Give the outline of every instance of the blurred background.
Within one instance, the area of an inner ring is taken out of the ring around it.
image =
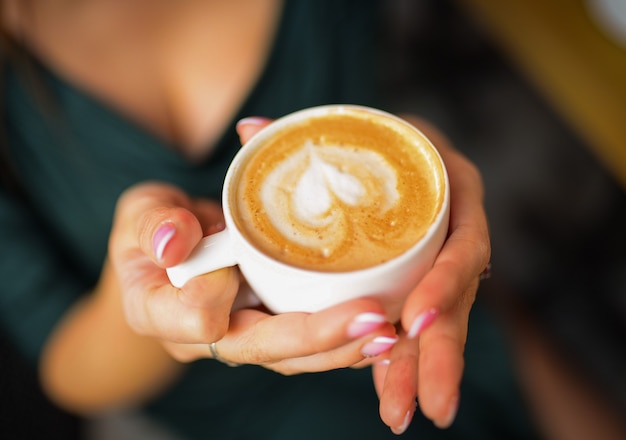
[[[545,439],[626,439],[626,349],[626,179],[621,171],[626,165],[626,46],[598,26],[583,0],[387,0],[383,3],[380,71],[385,89],[387,110],[416,113],[436,123],[482,171],[493,244],[493,277],[482,284],[478,298],[490,307],[508,337],[527,402]],[[23,374],[26,369],[6,355],[0,365],[0,397],[0,420],[7,432],[21,432],[21,438],[36,438],[43,428],[56,433],[55,438],[75,439],[79,432],[77,420],[53,408],[37,389],[35,377]],[[4,340],[0,340],[0,353],[10,353]]]

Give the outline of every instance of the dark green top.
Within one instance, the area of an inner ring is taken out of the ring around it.
[[[174,183],[194,195],[218,198],[226,168],[240,144],[233,125],[239,118],[252,115],[275,117],[309,106],[332,103],[374,104],[372,52],[376,27],[374,2],[354,0],[300,0],[286,2],[278,35],[263,74],[235,118],[227,128],[209,160],[199,164],[191,163],[163,142],[40,64],[36,64],[38,82],[43,82],[44,99],[32,90],[31,84],[11,69],[5,80],[5,125],[10,143],[10,153],[26,196],[15,200],[4,189],[0,191],[0,280],[0,324],[26,357],[35,363],[47,335],[69,306],[96,282],[104,260],[115,202],[122,191],[137,182],[155,179]],[[349,370],[285,377],[255,366],[229,368],[211,360],[194,362],[177,385],[144,409],[175,432],[190,438],[321,439],[366,439],[395,438],[379,419],[377,401],[369,370]],[[417,415],[412,428],[420,438],[449,438],[456,433],[476,434],[468,438],[524,438],[515,390],[497,331],[482,317],[473,317],[463,401],[457,422],[450,431],[438,431]]]

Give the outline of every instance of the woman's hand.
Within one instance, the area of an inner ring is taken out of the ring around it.
[[[404,304],[398,342],[389,355],[389,362],[381,362],[374,365],[374,380],[380,399],[380,413],[383,420],[395,433],[401,433],[407,428],[416,409],[416,396],[422,413],[441,428],[447,427],[453,422],[459,403],[459,390],[464,364],[463,354],[467,333],[469,313],[476,296],[480,274],[487,268],[490,255],[490,246],[487,222],[483,206],[483,187],[479,172],[470,162],[452,147],[447,139],[431,125],[414,117],[405,117],[428,136],[440,152],[449,174],[451,201],[451,213],[448,237],[432,268],[411,293]]]
[[[110,244],[109,254],[118,282],[127,321],[136,333],[160,339],[167,351],[177,360],[188,361],[211,356],[209,343],[216,342],[220,357],[234,363],[259,364],[284,374],[319,371],[352,366],[389,349],[396,340],[394,326],[385,321],[382,306],[376,301],[369,299],[357,299],[317,313],[288,313],[274,316],[256,307],[230,312],[240,287],[240,277],[237,268],[227,268],[194,278],[179,289],[171,285],[163,268],[183,262],[203,236],[224,228],[221,207],[212,201],[191,199],[175,187],[158,183],[148,183],[135,186],[124,193],[118,203]],[[243,142],[250,136],[244,127],[242,134]]]

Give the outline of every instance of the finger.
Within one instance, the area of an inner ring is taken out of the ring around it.
[[[467,320],[467,313],[463,311],[457,311],[440,317],[434,325],[420,337],[420,354],[418,378],[418,388],[420,407],[424,415],[432,420],[439,428],[446,428],[454,421],[458,407],[460,394],[459,390],[464,366],[463,352],[466,338]]]
[[[380,329],[365,337],[329,351],[298,358],[290,358],[270,364],[265,364],[266,367],[282,374],[290,375],[308,372],[319,372],[342,368],[360,368],[372,363],[372,358],[364,353],[374,348],[378,352],[390,350],[397,341],[397,337],[394,335],[392,326],[388,326]]]
[[[409,425],[416,409],[416,403],[418,372],[418,367],[420,359],[419,341],[410,339],[405,335],[401,335],[400,339],[390,354],[390,362],[385,371],[384,382],[379,393],[380,399],[380,417],[397,435],[403,433]]]
[[[277,315],[282,318],[292,315],[288,322],[258,310],[240,310],[233,314],[230,331],[225,337],[218,341],[220,357],[234,363],[258,364],[287,375],[306,372],[326,371],[332,369],[368,365],[380,355],[388,351],[396,343],[395,327],[384,321],[384,316],[378,313],[364,312],[357,315],[346,328],[341,328],[348,336],[335,338],[335,344],[327,341],[314,343],[306,342],[300,343],[295,350],[279,336],[267,341],[251,341],[248,332],[259,339],[258,323],[268,319],[274,322],[265,322],[261,325],[278,327],[300,318],[306,318],[307,314],[297,313]],[[180,361],[188,361],[210,356],[210,350],[207,344],[185,345],[176,344],[169,346],[170,351]],[[258,349],[261,344],[269,344],[270,350]],[[249,327],[249,330],[239,331],[238,327]],[[320,353],[315,350],[323,350],[328,347],[333,347]],[[308,343],[309,348],[302,346]]]
[[[442,250],[442,256],[419,284],[408,297],[403,308],[402,320],[403,326],[406,330],[409,338],[416,338],[438,319],[438,316],[446,314],[450,309],[460,306],[468,315],[475,299],[478,283],[478,271],[469,269],[462,258],[465,246],[463,244],[459,250],[453,249],[449,252],[456,252],[457,259],[446,259]],[[445,246],[453,248],[454,244],[450,242]]]
[[[359,369],[369,367],[381,366],[385,366],[389,365],[389,355],[393,347],[393,346],[376,356],[367,356],[360,361],[354,364],[350,365],[350,368]],[[396,334],[395,338],[397,343],[398,339],[397,332],[396,328]]]
[[[234,267],[229,267],[195,277],[186,283],[178,292],[178,298],[180,303],[188,306],[189,326],[198,342],[210,342],[221,339],[226,333],[229,327],[230,314],[240,285],[240,277],[238,269]]]
[[[382,331],[389,335],[395,335],[395,328],[385,320],[383,307],[376,301],[365,298],[359,298],[316,313],[286,313],[269,317],[260,311],[252,310],[244,310],[233,313],[229,332],[219,343],[221,353],[228,359],[241,363],[264,364],[279,362],[285,359],[305,357],[329,351],[371,334],[376,331]]]
[[[163,267],[182,259],[193,249],[202,236],[203,226],[222,219],[219,205],[206,201],[193,201],[176,188],[165,184],[151,183],[138,185],[125,192],[119,202],[110,247],[110,251],[123,293],[124,308],[129,324],[137,333],[158,337],[170,337],[175,341],[191,343],[218,339],[223,336],[228,327],[228,316],[238,288],[238,272],[231,268],[197,277],[180,290],[171,286],[164,271],[153,265],[156,259]]]
[[[237,124],[236,128],[240,138],[241,143],[244,144],[255,134],[264,127],[270,124],[272,121],[271,119],[260,117],[249,117],[240,120]]]
[[[110,243],[110,252],[116,257],[115,261],[125,261],[135,256],[125,254],[135,251],[138,246],[152,261],[162,267],[174,265],[183,261],[189,254],[202,237],[202,227],[196,215],[192,212],[193,206],[191,201],[186,195],[176,188],[165,184],[151,183],[138,185],[129,189],[120,197],[116,211],[115,225]]]
[[[128,323],[137,333],[179,343],[206,343],[220,339],[227,332],[229,313],[238,289],[239,277],[235,268],[227,268],[197,277],[186,284],[183,289],[177,289],[170,285],[164,271],[154,271],[153,267],[142,268],[139,264],[129,265],[126,272],[121,275],[126,284],[123,300]],[[145,260],[144,266],[152,266],[151,262]],[[133,282],[133,279],[142,279],[141,283]]]
[[[384,383],[390,362],[389,358],[386,358],[372,365],[372,376],[376,392],[379,399],[382,397],[384,387]]]
[[[286,358],[280,361],[257,364],[281,374],[286,375],[327,371],[340,368],[361,368],[369,366],[376,361],[366,356],[363,351],[374,345],[378,346],[379,350],[389,350],[397,340],[391,326],[381,328],[369,335],[346,344],[330,351],[297,358]],[[174,358],[182,362],[190,362],[201,358],[214,357],[208,344],[180,344],[169,342],[164,342],[165,347]],[[223,355],[223,339],[218,342],[219,361],[237,365],[242,365]]]

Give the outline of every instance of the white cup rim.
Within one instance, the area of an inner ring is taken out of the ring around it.
[[[374,275],[378,272],[382,274],[387,273],[390,266],[400,265],[422,251],[439,231],[442,223],[448,221],[450,198],[448,174],[442,157],[433,143],[422,131],[405,120],[393,114],[377,109],[359,105],[347,104],[332,104],[303,109],[286,115],[277,119],[259,131],[244,144],[234,157],[225,178],[222,194],[222,203],[227,227],[231,235],[236,234],[237,238],[256,258],[271,261],[273,265],[297,275],[305,276],[312,273],[325,275],[330,278],[349,278],[362,273]],[[357,269],[344,271],[334,271],[310,269],[291,265],[275,258],[262,251],[244,237],[232,218],[229,198],[232,180],[242,165],[246,157],[253,153],[255,148],[276,131],[288,125],[295,120],[312,115],[326,115],[330,111],[339,113],[361,111],[385,117],[413,130],[422,138],[440,163],[443,189],[443,197],[437,214],[422,237],[413,245],[401,254],[382,263]]]

